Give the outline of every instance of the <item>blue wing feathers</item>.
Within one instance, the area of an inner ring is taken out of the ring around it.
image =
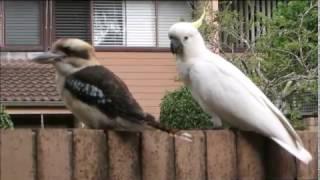
[[[102,90],[95,86],[81,81],[76,79],[67,79],[66,82],[66,88],[74,94],[92,102],[94,102],[98,104],[106,104],[107,100],[107,99]]]

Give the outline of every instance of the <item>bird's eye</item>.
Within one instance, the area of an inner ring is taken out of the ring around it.
[[[188,36],[186,36],[185,35],[184,40],[188,40]]]

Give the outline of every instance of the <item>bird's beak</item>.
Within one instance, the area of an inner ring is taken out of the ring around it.
[[[42,53],[32,58],[32,61],[37,62],[35,63],[46,64],[53,63],[59,60],[65,56],[63,54],[53,53],[49,51]]]
[[[176,39],[171,39],[170,48],[170,49],[173,54],[178,54],[182,53],[183,47],[182,42],[181,44],[180,40]]]

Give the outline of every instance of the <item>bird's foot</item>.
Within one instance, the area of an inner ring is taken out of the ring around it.
[[[174,134],[174,137],[184,140],[190,142],[192,142],[192,135],[190,133],[184,132],[176,132],[178,133]]]

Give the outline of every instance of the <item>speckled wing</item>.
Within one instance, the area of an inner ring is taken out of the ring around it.
[[[139,123],[144,119],[144,113],[142,109],[133,97],[129,90],[123,81],[113,73],[104,67],[102,66],[91,66],[80,70],[66,77],[65,87],[74,97],[87,104],[91,106],[94,106],[110,118],[114,118],[119,117]]]

